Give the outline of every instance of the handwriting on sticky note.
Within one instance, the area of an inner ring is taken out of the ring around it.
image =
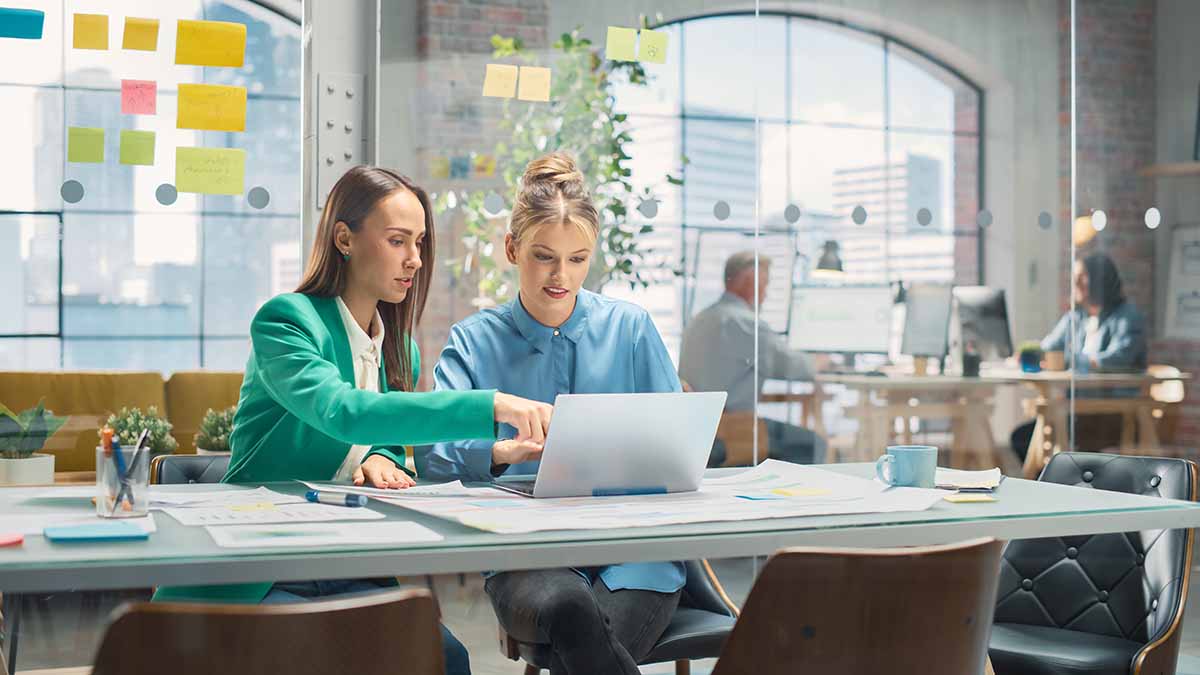
[[[129,114],[152,115],[156,114],[157,85],[155,81],[139,80],[121,80],[121,114]]]
[[[637,37],[637,29],[609,26],[607,30],[606,51],[606,58],[610,60],[623,61],[633,61],[637,59],[635,46]]]
[[[525,66],[520,68],[520,78],[518,96],[519,100],[549,102],[551,81],[551,68]]]
[[[638,60],[650,63],[662,64],[666,62],[668,42],[668,34],[664,31],[658,31],[646,29],[642,29],[640,33],[640,40],[638,52]]]
[[[104,163],[104,141],[105,133],[103,128],[68,127],[68,162],[83,163]]]
[[[804,497],[823,496],[831,493],[830,489],[818,488],[779,488],[771,490],[771,493],[787,497]]]
[[[194,20],[179,20],[177,27],[175,64],[180,65],[213,66],[224,67],[243,67],[246,41],[246,25],[240,23]]]
[[[993,497],[982,494],[958,493],[945,496],[943,500],[953,503],[978,503],[993,502],[998,501]]]
[[[9,38],[35,40],[41,39],[43,35],[44,19],[44,12],[39,10],[19,8],[0,7],[0,38]]]
[[[178,192],[234,195],[241,194],[244,190],[245,163],[246,153],[241,149],[178,147],[176,151],[176,188]]]
[[[159,28],[159,21],[154,19],[126,17],[125,21],[122,48],[126,50],[151,51],[156,51],[157,47]]]
[[[516,92],[518,76],[518,67],[513,65],[499,64],[486,64],[485,77],[482,96],[489,97],[512,98]]]
[[[155,151],[156,135],[154,131],[122,130],[120,137],[120,149],[119,160],[121,164],[136,165],[155,165]]]
[[[74,28],[73,39],[73,47],[77,49],[108,50],[108,16],[92,14],[74,14],[73,24]]]
[[[221,131],[245,131],[247,93],[245,87],[201,84],[180,84],[178,97],[177,128],[186,129]]]

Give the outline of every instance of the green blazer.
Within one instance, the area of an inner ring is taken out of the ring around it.
[[[292,293],[278,296],[264,304],[251,323],[252,352],[248,361],[230,441],[232,457],[224,482],[250,483],[292,480],[330,480],[354,444],[372,446],[367,456],[380,453],[404,469],[405,446],[474,439],[495,439],[494,390],[427,392],[388,392],[385,366],[380,367],[380,394],[356,389],[351,348],[334,297],[324,298]],[[163,601],[260,602],[272,586],[271,582],[228,586],[158,588],[153,599]],[[419,375],[419,352],[413,341],[407,340],[413,364],[413,383]]]

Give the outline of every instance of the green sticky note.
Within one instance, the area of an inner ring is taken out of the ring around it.
[[[664,31],[659,31],[644,29],[641,32],[641,38],[638,53],[638,60],[649,63],[662,64],[666,63],[668,40],[668,34]]]
[[[244,190],[244,182],[246,151],[241,149],[178,147],[176,151],[176,188],[178,192],[233,195],[241,194]]]
[[[68,127],[68,162],[83,163],[104,163],[104,143],[105,133],[103,128],[97,128]]]
[[[637,61],[636,50],[636,43],[637,33],[636,29],[608,26],[606,49],[606,59],[620,61]]]
[[[155,150],[156,134],[152,131],[121,130],[120,139],[120,164],[153,166],[155,162]]]

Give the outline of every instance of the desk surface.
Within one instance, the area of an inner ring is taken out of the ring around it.
[[[979,377],[964,377],[960,375],[918,375],[897,373],[882,376],[876,375],[836,373],[818,373],[815,378],[819,383],[840,384],[857,388],[887,389],[891,388],[916,389],[958,389],[970,387],[994,387],[1021,383],[1040,384],[1069,385],[1073,380],[1078,387],[1112,386],[1117,387],[1135,387],[1150,383],[1191,379],[1191,375],[1185,373],[1173,376],[1160,376],[1147,373],[1098,373],[1078,374],[1067,371],[1043,371],[1039,373],[1025,373],[1020,370],[984,370]]]
[[[412,520],[445,536],[442,542],[401,545],[291,549],[222,549],[215,545],[202,527],[184,527],[165,514],[156,513],[157,530],[148,541],[67,545],[47,543],[41,536],[28,537],[22,548],[0,549],[0,591],[17,592],[134,588],[158,585],[202,584],[426,574],[609,564],[620,562],[767,555],[782,547],[803,545],[881,547],[936,544],[984,536],[1008,539],[1200,526],[1200,504],[1174,501],[1007,478],[996,492],[998,502],[977,504],[940,503],[925,512],[810,517],[607,530],[548,532],[499,536],[390,505],[373,502],[371,507],[396,520]],[[0,489],[0,507],[8,514],[34,513],[46,508],[15,502]],[[866,477],[874,471],[870,464],[842,464],[825,468]],[[295,494],[304,489],[299,483],[270,484],[270,488]]]

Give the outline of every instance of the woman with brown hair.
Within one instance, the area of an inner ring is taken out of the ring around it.
[[[519,298],[456,323],[435,370],[436,388],[445,391],[497,388],[549,403],[559,394],[661,392],[680,392],[680,383],[666,349],[647,311],[637,306],[582,289],[599,233],[599,215],[572,157],[555,152],[529,164],[522,180],[505,240],[506,256],[519,272]],[[522,642],[550,644],[552,651],[551,674],[637,674],[636,663],[650,652],[674,614],[685,579],[685,567],[679,562],[649,562],[580,569],[513,571],[489,575],[484,585],[504,631]],[[440,443],[429,456],[427,472],[431,477],[483,481],[502,474],[536,474],[543,445],[525,438],[518,430],[502,426],[499,439]]]
[[[412,486],[416,468],[411,446],[460,439],[494,439],[498,422],[514,426],[522,440],[541,444],[551,417],[552,407],[495,391],[416,393],[420,353],[411,337],[423,310],[434,265],[434,219],[428,195],[408,179],[388,169],[360,166],[349,170],[332,189],[320,222],[304,278],[296,292],[267,300],[253,319],[250,330],[252,345],[230,441],[232,457],[224,482],[254,483],[289,480],[347,480],[386,489]],[[260,602],[293,602],[334,595],[366,592],[397,584],[392,577],[377,580],[343,580],[190,588],[160,589],[155,599]],[[443,627],[448,673],[469,673],[466,649]]]

